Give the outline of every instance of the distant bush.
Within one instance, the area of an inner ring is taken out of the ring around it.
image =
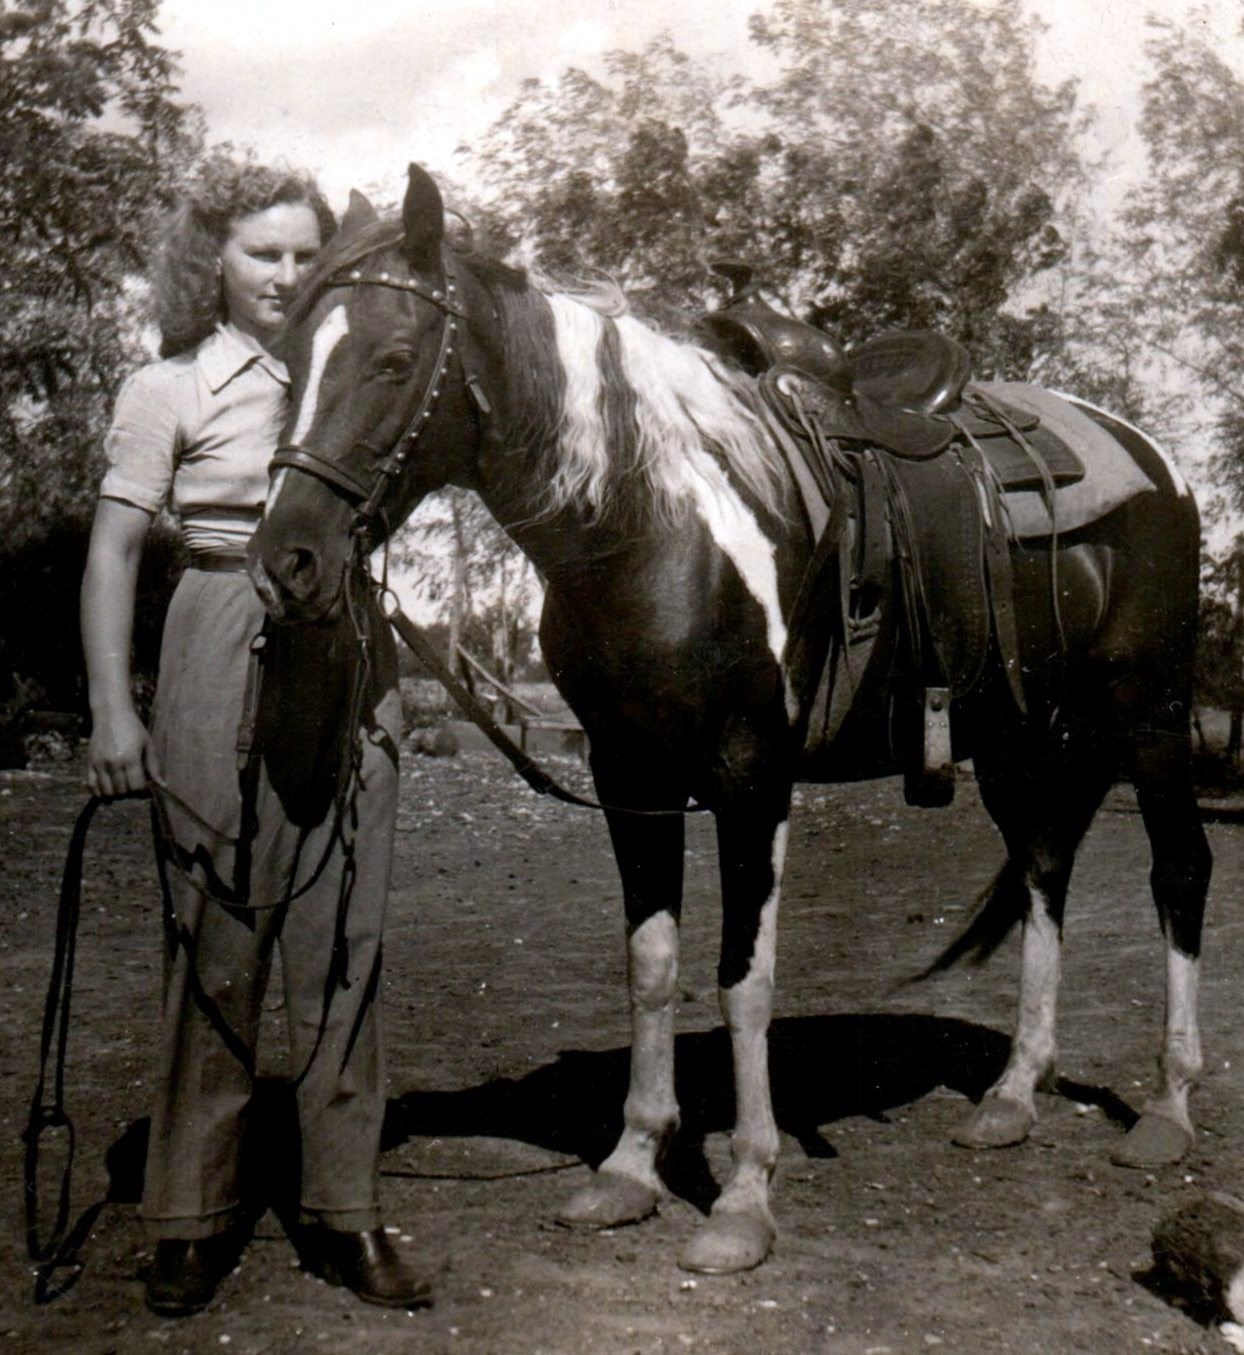
[[[438,681],[428,678],[402,677],[400,683],[403,737],[408,737],[415,731],[432,727],[448,719],[454,708],[450,698]]]

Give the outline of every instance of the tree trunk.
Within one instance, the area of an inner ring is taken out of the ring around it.
[[[459,653],[466,611],[467,597],[466,575],[467,567],[467,551],[461,507],[455,498],[451,504],[451,520],[453,537],[452,576],[450,598],[450,609],[446,660],[451,672],[464,678],[468,686],[473,690],[472,678],[462,662]]]

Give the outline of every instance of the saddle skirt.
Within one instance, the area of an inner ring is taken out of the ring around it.
[[[818,674],[803,673],[816,683],[804,756],[809,779],[838,779],[909,767],[922,732],[916,713],[923,693],[942,688],[953,702],[975,690],[994,654],[1020,711],[1025,709],[1014,608],[1011,551],[1018,543],[1048,539],[1084,527],[1155,486],[1095,416],[1110,417],[1080,401],[1021,383],[970,383],[958,405],[934,417],[949,425],[944,449],[899,452],[848,432],[832,418],[834,401],[818,402],[780,370],[761,378],[771,424],[778,421],[788,436],[779,437],[816,537],[824,540],[801,593],[819,594],[812,611],[839,614],[835,640]],[[850,500],[841,561],[827,569],[835,493]]]
[[[1099,520],[1138,494],[1157,488],[1115,438],[1092,415],[1105,413],[1076,397],[1017,382],[982,382],[969,387],[1006,406],[1017,409],[1040,420],[1032,432],[1024,434],[1033,449],[1050,463],[1060,447],[1068,450],[1083,464],[1084,472],[1078,479],[1055,483],[1052,506],[1040,484],[1033,484],[1016,473],[1008,477],[993,452],[997,438],[981,442],[982,449],[998,470],[1005,490],[1003,500],[1013,538],[1019,540],[1034,539],[1077,530]],[[1006,438],[1006,456],[1015,442]]]

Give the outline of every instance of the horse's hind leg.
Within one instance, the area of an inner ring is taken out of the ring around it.
[[[1185,729],[1145,732],[1134,750],[1132,776],[1152,851],[1151,885],[1165,941],[1167,981],[1163,1047],[1159,1063],[1163,1089],[1145,1105],[1142,1115],[1111,1158],[1118,1164],[1137,1167],[1167,1164],[1180,1160],[1192,1145],[1194,1133],[1188,1111],[1188,1099],[1202,1068],[1197,1003],[1202,923],[1212,863],[1191,779],[1189,737]]]
[[[731,1038],[736,1105],[731,1174],[709,1215],[683,1251],[678,1264],[685,1269],[716,1275],[755,1267],[767,1257],[777,1234],[769,1203],[769,1185],[776,1165],[779,1140],[770,1091],[767,1038],[772,1006],[778,904],[786,844],[789,787],[783,795],[745,795],[740,803],[717,809],[717,833],[722,882],[723,923],[719,981],[720,1008]]]
[[[982,799],[1006,839],[1009,858],[982,916],[994,909],[999,916],[996,941],[1017,916],[1022,922],[1019,1010],[1009,1059],[1001,1076],[953,1136],[954,1143],[973,1148],[1002,1147],[1024,1141],[1036,1120],[1035,1091],[1053,1076],[1056,1056],[1056,1016],[1061,967],[1061,936],[1067,891],[1076,851],[1113,778],[1111,764],[1097,756],[1056,757],[1057,774],[1044,770],[1039,754],[1032,759],[1012,758],[1003,766],[977,765]]]
[[[655,1212],[665,1192],[657,1172],[660,1155],[679,1124],[674,1078],[674,1006],[678,973],[678,935],[683,873],[684,827],[681,815],[647,817],[609,812],[608,820],[625,898],[632,1037],[629,1087],[624,1109],[624,1127],[618,1142],[587,1186],[575,1193],[558,1215],[558,1221],[568,1226],[602,1228],[638,1221]],[[612,800],[608,781],[597,774],[600,795]]]

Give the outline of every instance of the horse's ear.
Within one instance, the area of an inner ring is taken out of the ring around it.
[[[350,192],[348,206],[340,225],[340,233],[344,235],[350,234],[376,222],[379,218],[376,210],[366,196],[353,188]]]
[[[402,209],[402,220],[404,231],[404,254],[414,270],[425,270],[435,265],[439,258],[444,233],[443,204],[439,189],[429,174],[419,166],[411,164],[408,169],[408,182]]]

